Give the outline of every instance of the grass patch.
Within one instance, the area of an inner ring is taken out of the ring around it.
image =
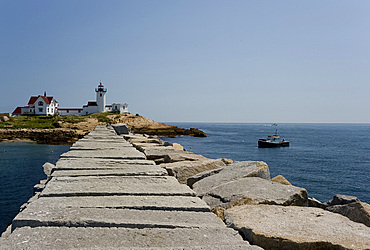
[[[10,128],[14,129],[25,128],[35,128],[46,129],[55,128],[55,117],[49,116],[19,116],[17,117],[11,117],[10,116],[9,121],[4,122],[0,122],[0,128]]]
[[[75,124],[87,120],[83,117],[73,116],[65,116],[61,117],[53,116],[18,116],[16,117],[11,117],[10,116],[9,121],[4,122],[0,122],[0,128],[4,128],[19,129],[23,128],[34,129],[48,129],[59,128],[61,127],[60,122],[65,123],[70,123]]]
[[[93,118],[99,119],[98,120],[98,122],[108,123],[112,123],[112,121],[109,117],[108,119],[108,115],[111,115],[115,113],[109,112],[105,112],[103,113],[96,113],[89,115]]]

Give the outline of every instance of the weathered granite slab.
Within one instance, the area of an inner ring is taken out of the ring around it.
[[[167,155],[173,153],[177,153],[182,151],[176,151],[172,148],[174,147],[164,146],[159,146],[157,147],[153,147],[143,148],[141,149],[144,154],[146,155],[147,159],[152,160],[163,158]]]
[[[204,227],[225,227],[224,223],[214,214],[210,212],[178,211],[152,210],[128,209],[113,209],[70,207],[61,208],[55,207],[46,207],[38,206],[35,202],[29,204],[26,208],[15,217],[12,222],[12,231],[20,227],[30,226],[33,227],[54,226],[77,227],[115,227],[138,228],[181,228]]]
[[[121,141],[125,142],[125,140],[124,139],[120,137],[111,138],[107,138],[101,137],[103,138],[83,138],[79,140],[78,141],[78,142],[85,143],[97,142],[108,143],[113,143],[113,144],[117,143],[119,144],[123,142]]]
[[[93,158],[114,159],[146,159],[145,155],[134,148],[132,147],[121,147],[117,149],[112,149],[90,150],[72,150],[62,154],[60,157],[63,158]]]
[[[139,168],[142,165],[155,165],[154,161],[138,159],[104,159],[94,158],[96,159],[88,158],[60,158],[56,164],[56,169],[71,170],[76,170],[99,169],[114,169],[135,167]]]
[[[269,205],[245,205],[231,208],[226,210],[224,214],[226,224],[240,231],[244,238],[254,244],[258,245],[265,249],[370,249],[370,228],[362,224],[354,222],[341,215],[329,212],[319,208],[289,206],[289,207]]]
[[[224,183],[242,178],[251,177],[258,177],[270,180],[270,174],[268,166],[265,162],[259,161],[243,161],[241,162],[236,162],[222,168],[219,172],[206,172],[203,179],[198,176],[203,174],[201,172],[197,175],[188,179],[188,185],[191,186],[198,196],[204,196],[208,191],[217,186],[224,184]],[[213,175],[208,175],[210,173]]]
[[[186,184],[188,178],[194,175],[207,170],[214,169],[226,166],[225,160],[221,159],[206,159],[208,160],[192,161],[182,161],[178,162],[161,164],[160,166],[165,168],[169,174],[169,175],[174,176],[177,178],[180,183],[182,183]]]
[[[291,185],[285,185],[275,182],[257,177],[248,177],[225,183],[215,187],[207,192],[203,197],[203,199],[212,209],[216,207],[221,207],[225,208],[235,206],[247,204],[260,204],[283,205],[289,206],[290,205],[294,205],[298,206],[307,204],[307,191],[303,188],[298,187]]]
[[[177,150],[171,153],[164,156],[164,162],[167,163],[172,163],[182,161],[200,161],[209,160],[209,158],[207,158],[201,155],[195,154],[191,152]]]
[[[167,171],[157,166],[153,165],[141,165],[143,166],[135,165],[126,165],[128,166],[123,168],[117,169],[99,169],[77,170],[56,170],[52,173],[51,177],[60,177],[64,176],[65,177],[70,176],[68,177],[87,176],[163,176],[167,175]]]
[[[163,142],[162,140],[158,138],[153,138],[141,137],[139,138],[130,138],[129,141],[130,143],[135,144],[153,144],[162,145],[164,144],[164,140]]]
[[[115,195],[113,196],[91,196],[69,197],[41,197],[32,201],[34,206],[46,208],[56,208],[63,209],[67,207],[94,208],[123,209],[157,210],[170,211],[188,211],[209,212],[210,210],[208,205],[203,201],[197,197],[187,196],[148,196],[126,195],[119,196]]]
[[[100,196],[104,195],[108,196],[117,195],[168,195],[195,196],[195,193],[187,185],[180,185],[174,177],[166,176],[121,176],[117,177],[111,176],[106,176],[102,177],[53,177],[48,183],[39,196]]]
[[[354,202],[353,202],[341,205],[335,205],[327,207],[326,209],[331,212],[338,213],[349,218],[351,220],[357,222],[362,223],[367,226],[370,227],[370,205],[366,203],[360,201],[356,201]]]
[[[71,146],[70,150],[97,149],[114,149],[122,147],[132,147],[132,145],[126,141],[122,139],[118,142],[113,142],[115,143],[109,142],[105,142],[85,141],[78,141]]]
[[[174,229],[154,228],[137,229],[119,228],[107,228],[101,227],[91,228],[77,227],[73,228],[65,227],[49,227],[35,228],[26,227],[16,229],[8,238],[0,240],[0,249],[48,249],[129,249],[182,249],[186,250],[193,249],[214,250],[228,249],[232,250],[237,249],[262,249],[256,246],[252,246],[247,242],[242,240],[241,236],[234,229],[224,228],[178,228]]]

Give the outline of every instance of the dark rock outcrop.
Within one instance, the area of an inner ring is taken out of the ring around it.
[[[79,135],[76,131],[67,129],[0,129],[0,140],[13,140],[17,138],[20,139],[25,139],[34,141],[41,144],[71,144],[78,140],[83,135]]]

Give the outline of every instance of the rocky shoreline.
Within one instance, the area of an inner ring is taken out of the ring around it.
[[[5,141],[24,140],[33,141],[40,144],[68,145],[72,144],[78,140],[78,139],[83,137],[83,135],[74,130],[68,129],[0,129],[0,142]]]
[[[234,162],[229,159],[210,159],[187,151],[178,144],[169,144],[156,137],[141,135],[126,135],[125,138],[150,159],[154,160],[157,164],[167,170],[168,174],[177,178],[180,183],[186,184],[194,190],[201,199],[207,203],[215,214],[224,221],[226,225],[237,230],[250,244],[257,245],[265,249],[370,249],[370,205],[359,200],[355,197],[346,195],[335,195],[331,201],[322,203],[313,198],[309,198],[306,189],[294,186],[281,175],[271,178],[268,166],[265,162],[253,161]]]

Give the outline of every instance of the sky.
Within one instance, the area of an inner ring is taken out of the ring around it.
[[[0,81],[1,87],[0,112],[11,112],[18,106],[25,106],[31,96],[42,95],[45,91],[59,102],[60,107],[80,107],[95,99],[95,89],[101,81],[107,89],[107,103],[128,103],[130,112],[158,121],[167,122],[212,122],[323,123],[370,123],[370,0],[313,0],[309,1],[283,0],[134,0],[0,0]]]

